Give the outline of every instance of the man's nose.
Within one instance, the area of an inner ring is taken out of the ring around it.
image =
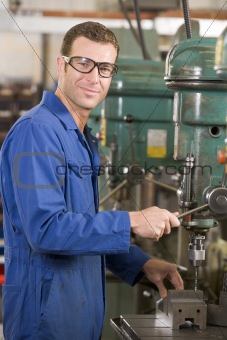
[[[89,80],[90,78],[92,82],[97,83],[98,83],[100,76],[99,77],[98,65],[96,65],[92,71],[88,74],[89,78]]]

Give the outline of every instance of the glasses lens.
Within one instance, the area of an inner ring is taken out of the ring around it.
[[[117,72],[117,66],[109,63],[100,63],[99,66],[99,72],[102,77],[110,77],[114,76]]]
[[[85,57],[71,57],[69,64],[75,69],[80,72],[83,73],[87,73],[91,72],[94,68],[96,66],[97,66],[99,71],[99,75],[106,78],[116,75],[118,69],[116,65],[114,64],[102,62],[101,63],[97,63],[90,59]]]
[[[83,57],[72,57],[70,63],[74,68],[80,72],[85,73],[89,73],[95,65],[93,61],[87,58]]]

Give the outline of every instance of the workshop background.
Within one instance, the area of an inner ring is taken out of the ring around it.
[[[190,24],[191,36],[187,36],[185,21],[181,0],[38,0],[2,0],[0,7],[0,145],[15,120],[40,101],[43,90],[55,90],[57,77],[56,59],[59,54],[60,43],[66,31],[74,25],[87,20],[98,21],[114,31],[120,43],[119,72],[113,80],[108,96],[91,114],[89,124],[100,141],[101,163],[108,171],[100,175],[100,209],[142,209],[154,204],[172,211],[186,212],[197,207],[210,208],[211,215],[197,209],[189,220],[184,220],[182,227],[156,242],[131,236],[132,243],[138,244],[150,254],[178,264],[186,283],[186,288],[203,290],[210,302],[217,303],[223,276],[227,269],[227,234],[223,226],[226,218],[225,164],[226,160],[226,98],[225,65],[216,72],[215,67],[218,40],[227,26],[227,0],[189,0]],[[107,271],[107,314],[102,340],[119,340],[119,335],[111,325],[109,320],[124,314],[155,314],[156,302],[159,298],[155,288],[145,279],[135,287],[129,287]],[[4,284],[4,239],[2,227],[2,214],[0,214],[0,284]],[[206,259],[202,268],[194,256],[193,250],[203,253],[205,247]],[[189,64],[179,66],[179,60],[188,61],[189,52],[193,55]],[[212,167],[212,174],[205,171],[201,176],[201,167]],[[186,170],[198,166],[197,170],[189,177]],[[192,39],[188,45],[184,51],[184,41]],[[180,69],[184,71],[182,78],[178,77]],[[192,259],[188,253],[188,246],[192,251]],[[214,196],[218,206],[213,205]],[[188,234],[193,231],[190,241]],[[222,47],[226,45],[223,37]]]

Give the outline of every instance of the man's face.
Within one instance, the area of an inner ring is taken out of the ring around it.
[[[58,57],[59,86],[61,99],[73,115],[73,110],[80,112],[83,116],[83,111],[89,111],[101,103],[107,94],[112,78],[103,78],[99,76],[98,69],[96,66],[89,74],[81,73],[74,69],[69,65],[67,65],[62,57]],[[102,62],[115,63],[117,54],[115,47],[111,44],[103,44],[92,41],[83,37],[79,37],[74,41],[70,55],[67,57],[77,56],[90,58],[96,62]]]

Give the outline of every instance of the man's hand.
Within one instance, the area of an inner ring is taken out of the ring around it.
[[[172,213],[165,209],[161,209],[155,206],[140,211],[130,212],[129,214],[132,232],[142,237],[146,238],[150,238],[158,240],[164,234],[169,234],[172,227],[179,227],[180,223],[177,217],[178,212]]]
[[[177,269],[177,265],[172,263],[167,262],[162,260],[152,258],[147,261],[144,265],[142,269],[148,279],[157,286],[161,298],[165,298],[167,295],[167,290],[165,286],[163,281],[165,278],[169,280],[175,288],[177,290],[183,290],[184,286],[183,281]]]

